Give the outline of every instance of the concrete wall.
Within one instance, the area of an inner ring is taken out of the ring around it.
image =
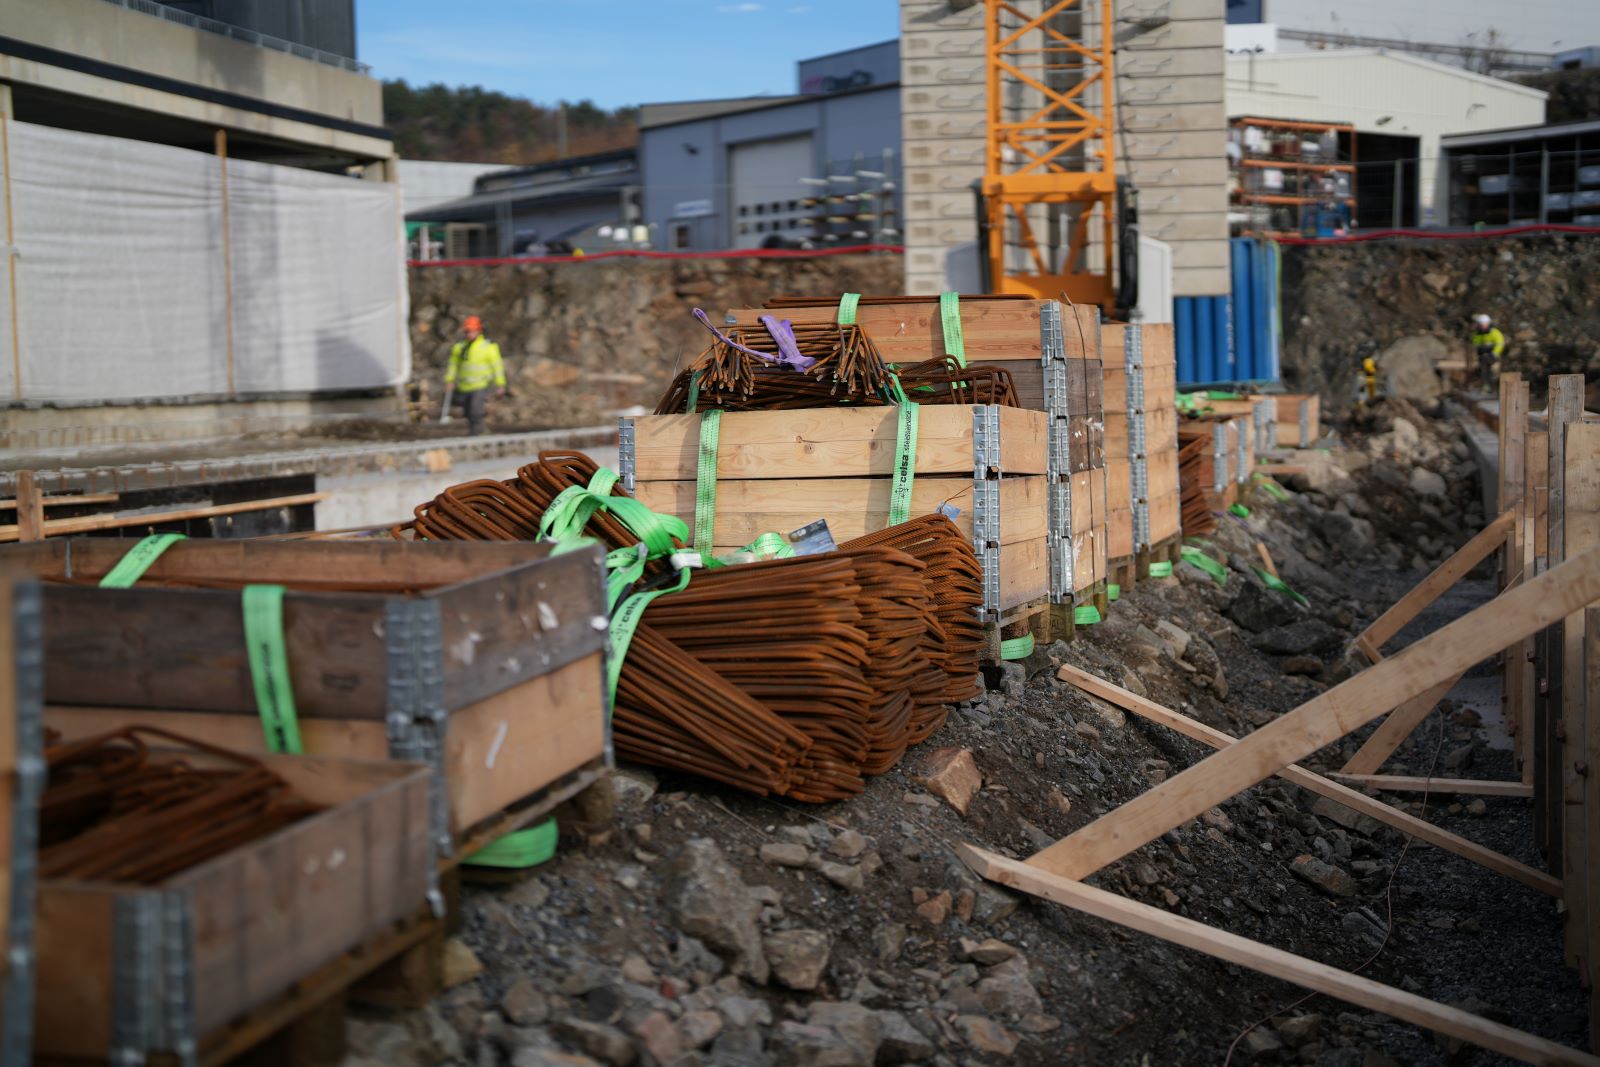
[[[13,39],[75,56],[262,102],[374,128],[382,125],[381,84],[371,77],[252,45],[95,0],[0,0],[0,32]],[[115,104],[170,115],[218,127],[242,130],[384,160],[393,153],[388,140],[369,133],[340,130],[128,83],[118,79],[0,54],[0,80],[32,85]]]
[[[655,226],[655,240],[661,248],[669,247],[668,234],[676,222],[690,226],[690,249],[719,249],[731,247],[729,151],[730,146],[811,133],[814,159],[811,173],[794,177],[821,177],[830,162],[847,162],[858,154],[874,158],[899,145],[897,87],[889,86],[881,89],[817,97],[758,110],[641,130],[639,145],[640,169],[647,177],[643,207],[644,221]],[[677,207],[709,199],[712,214],[696,217],[681,217]]]
[[[474,182],[479,176],[508,168],[512,164],[490,164],[408,160],[397,160],[397,176],[402,198],[402,213],[407,214],[422,210],[433,205],[470,196],[474,193]]]

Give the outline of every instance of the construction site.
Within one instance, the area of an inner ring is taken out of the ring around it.
[[[1054,1067],[1058,1065],[1600,1066],[1600,103],[1600,13],[1531,0],[1513,28],[1466,0],[1421,36],[1354,0],[1341,20],[1297,0],[881,0],[899,37],[819,55],[793,30],[794,93],[746,85],[722,52],[693,99],[627,105],[627,144],[590,142],[568,102],[532,157],[402,156],[400,9],[348,0],[0,0],[0,938],[0,1065],[384,1067]],[[833,5],[706,5],[695,33],[759,34],[845,16]]]

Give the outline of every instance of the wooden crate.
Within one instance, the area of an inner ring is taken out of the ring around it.
[[[1275,394],[1270,398],[1276,403],[1276,442],[1279,446],[1293,448],[1309,448],[1321,437],[1320,424],[1320,399],[1317,395]]]
[[[289,587],[284,603],[285,638],[302,738],[309,754],[358,759],[422,759],[436,767],[435,830],[442,851],[583,766],[606,763],[610,749],[604,675],[606,613],[599,554],[593,549],[551,558],[547,544],[196,540],[175,544],[148,570],[145,581],[271,581]],[[247,752],[266,749],[245,653],[238,591],[140,584],[124,591],[62,582],[99,578],[121,558],[129,543],[99,539],[59,539],[11,548],[0,559],[15,560],[44,579],[47,720],[70,737],[85,736],[139,720]],[[366,583],[378,591],[329,591]],[[423,587],[417,596],[382,590]]]
[[[45,879],[39,888],[37,940],[39,951],[35,1052],[45,1058],[143,1061],[156,1053],[192,1054],[206,1038],[289,990],[306,976],[396,925],[425,913],[435,871],[429,812],[429,768],[419,764],[268,755],[265,762],[303,797],[328,809],[150,887]]]
[[[1109,555],[1121,575],[1132,573],[1134,558],[1180,534],[1177,459],[1177,430],[1175,349],[1171,324],[1107,324],[1101,330],[1105,407],[1104,445],[1110,505],[1108,528]],[[1132,445],[1141,433],[1144,443],[1142,451]]]
[[[725,413],[720,419],[714,540],[717,553],[738,549],[766,531],[786,534],[822,517],[838,542],[887,526],[898,417],[896,409],[879,407]],[[960,510],[954,522],[972,536],[975,492],[993,487],[999,502],[999,540],[984,565],[999,567],[998,597],[985,604],[993,622],[1012,609],[1048,595],[1046,418],[1043,413],[1001,406],[929,405],[920,408],[911,514],[928,514],[947,502]],[[623,420],[621,464],[624,482],[644,504],[693,524],[701,414],[645,416]],[[999,462],[976,469],[974,422],[991,418],[999,433]]]
[[[1047,519],[1050,525],[1050,601],[1070,607],[1074,591],[1084,587],[1087,575],[1078,569],[1067,571],[1068,562],[1079,556],[1092,560],[1104,557],[1108,513],[1103,501],[1095,510],[1089,531],[1103,543],[1099,546],[1072,544],[1070,475],[1104,468],[1103,376],[1099,372],[1101,337],[1099,308],[1009,297],[962,297],[960,301],[963,349],[968,361],[1004,368],[1012,375],[1022,407],[1050,415],[1048,438],[1052,445],[1046,477],[1050,500]],[[943,323],[937,298],[898,297],[863,299],[855,317],[889,362],[912,363],[945,356]],[[770,314],[807,324],[836,322],[837,301],[817,301],[795,307],[789,305],[770,309],[740,309],[729,312],[735,325],[758,328],[761,315]],[[1102,569],[1094,579],[1106,578]]]
[[[41,756],[41,618],[39,586],[33,581],[19,582],[0,572],[0,856],[5,861],[0,869],[0,951],[0,1063],[25,1064],[31,1061],[36,955],[34,914],[38,802],[44,774]]]

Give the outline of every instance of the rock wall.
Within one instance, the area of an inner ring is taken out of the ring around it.
[[[1587,372],[1592,383],[1600,379],[1600,235],[1553,235],[1461,240],[1428,239],[1285,247],[1282,291],[1284,380],[1288,389],[1319,392],[1332,411],[1344,411],[1352,396],[1361,360],[1366,354],[1380,355],[1399,340],[1423,336],[1438,338],[1456,357],[1473,358],[1467,338],[1473,313],[1492,314],[1510,343],[1504,369],[1525,373],[1537,383],[1550,373]]]
[[[413,268],[410,273],[411,339],[414,355],[414,383],[426,397],[438,397],[451,343],[461,338],[461,323],[470,314],[482,316],[488,336],[499,343],[506,361],[511,397],[497,408],[497,423],[537,428],[593,424],[605,421],[611,411],[637,404],[652,406],[679,363],[704,349],[708,335],[690,313],[700,306],[718,323],[725,309],[759,303],[776,295],[832,295],[844,292],[893,293],[903,289],[900,255],[865,254],[812,257],[700,259],[608,259],[542,264]]]

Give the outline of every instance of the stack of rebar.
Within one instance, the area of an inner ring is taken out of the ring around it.
[[[750,791],[819,803],[860,793],[866,775],[883,773],[945,720],[947,702],[976,696],[976,659],[983,637],[974,609],[981,603],[981,572],[971,548],[950,520],[933,515],[851,543],[836,552],[696,571],[686,589],[656,598],[645,611],[620,671],[613,721],[618,753],[638,762],[696,773]],[[541,516],[565,488],[588,485],[599,469],[586,455],[548,452],[506,482],[467,482],[416,508],[414,521],[394,530],[396,537],[514,540],[536,538]],[[584,529],[611,550],[637,545],[638,537],[611,515],[598,510]],[[666,574],[658,560],[644,580]]]
[[[133,727],[69,743],[53,744],[44,752],[50,776],[40,804],[39,874],[46,878],[150,885],[322,810],[296,797],[286,782],[255,759],[155,728]],[[154,752],[146,738],[155,739],[162,749],[188,750],[182,753]]]

